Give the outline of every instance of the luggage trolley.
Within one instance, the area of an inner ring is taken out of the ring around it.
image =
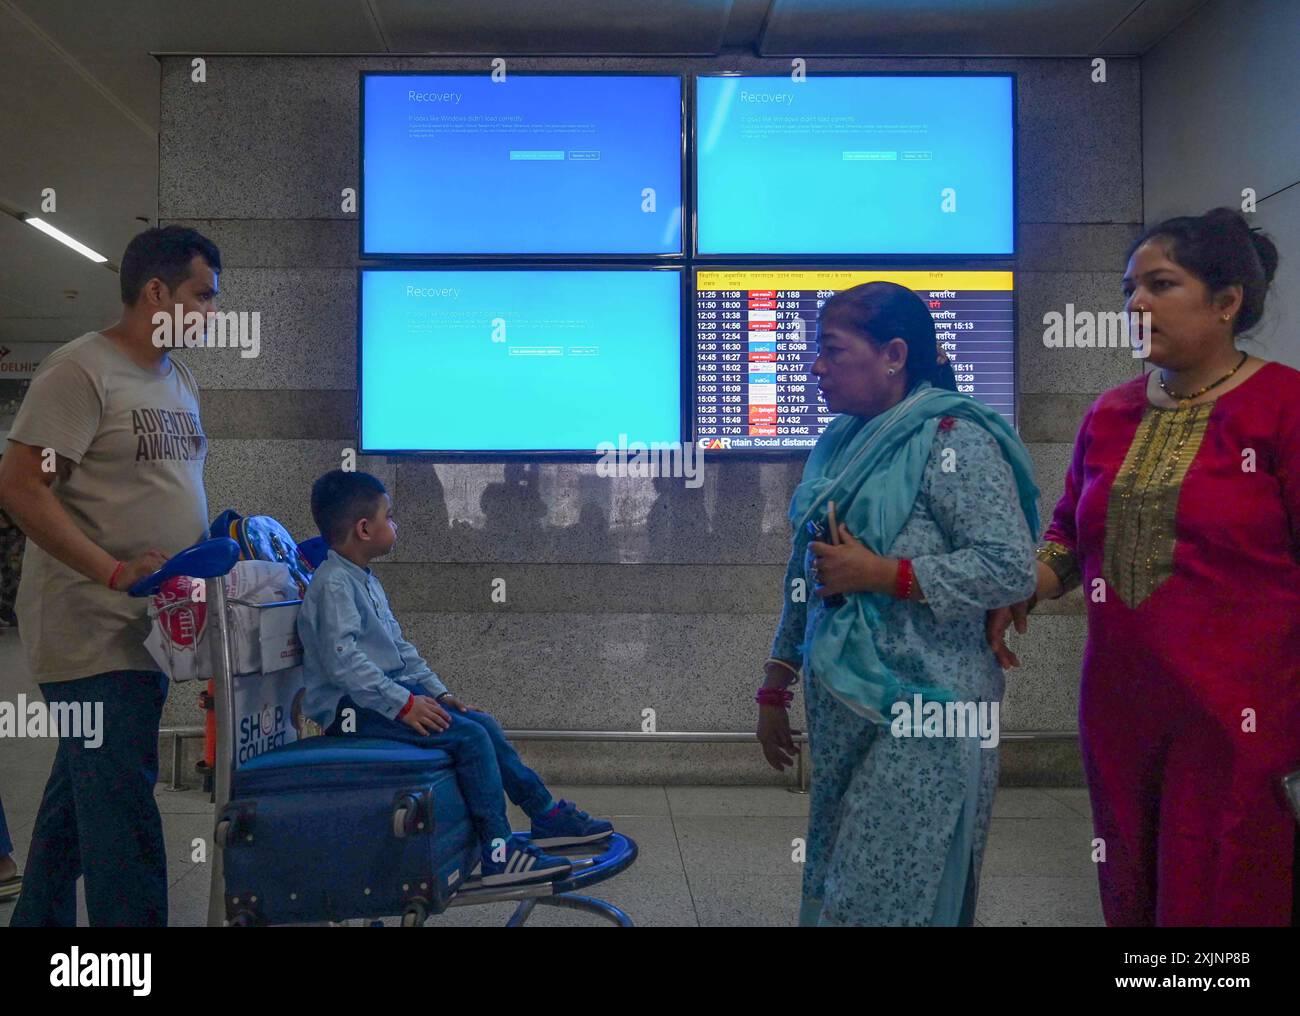
[[[560,881],[500,887],[465,888],[479,857],[479,846],[448,755],[438,749],[361,737],[302,736],[288,723],[301,681],[300,666],[267,673],[265,632],[290,633],[301,599],[254,603],[227,596],[225,577],[241,557],[239,544],[227,536],[203,541],[183,551],[130,589],[131,596],[153,596],[167,579],[179,576],[205,580],[208,669],[215,679],[216,763],[214,777],[215,824],[208,926],[245,926],[370,920],[400,915],[402,926],[422,926],[428,917],[454,907],[504,902],[518,903],[506,926],[522,926],[538,904],[587,911],[625,928],[634,923],[620,908],[582,893],[628,868],[637,859],[636,843],[617,832],[598,844],[550,850],[573,858],[573,873]],[[261,667],[248,667],[247,646],[237,655],[233,637],[235,610],[251,610],[263,635]],[[187,600],[157,605],[159,614],[194,606]],[[249,730],[261,736],[261,753],[250,754],[250,745]]]

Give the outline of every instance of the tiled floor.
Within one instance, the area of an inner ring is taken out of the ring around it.
[[[639,926],[792,926],[799,899],[800,863],[793,859],[793,841],[806,835],[807,798],[777,787],[589,786],[551,788],[556,797],[567,797],[594,814],[613,818],[617,828],[638,843],[639,858],[628,871],[600,887],[596,894],[625,910]],[[1092,832],[1085,789],[1002,789],[997,798],[984,867],[977,920],[980,925],[1101,925],[1095,874],[1090,858]],[[156,795],[164,821],[170,884],[170,924],[177,926],[205,924],[209,881],[207,864],[191,861],[192,841],[211,835],[212,809],[204,793],[158,788]],[[50,740],[0,739],[0,792],[20,865],[26,860],[33,824],[55,746]],[[453,909],[429,920],[429,926],[504,925],[515,905],[507,903]],[[538,906],[528,923],[533,926],[599,924],[601,919],[568,910]],[[528,828],[522,814],[511,807],[514,828]],[[0,926],[6,925],[13,904],[0,904]],[[87,923],[81,906],[78,923]]]
[[[595,786],[552,788],[594,813],[612,817],[618,829],[638,842],[639,858],[629,871],[601,886],[598,895],[624,909],[639,926],[777,926],[793,924],[798,901],[800,864],[792,859],[792,841],[805,835],[807,799],[780,788]],[[976,920],[982,925],[1096,925],[1101,923],[1095,876],[1089,858],[1091,834],[1086,793],[1080,790],[1002,789],[997,799]],[[211,835],[211,808],[202,792],[159,789],[156,795],[163,815],[169,865],[171,925],[203,925],[209,882],[207,865],[190,861],[193,840]],[[18,749],[13,742],[0,746],[1,791],[20,865],[25,859],[50,753],[43,742],[28,742]],[[514,904],[496,904],[453,909],[429,921],[430,926],[503,925]],[[535,926],[601,923],[599,919],[567,910],[538,907],[528,923]],[[511,808],[514,827],[527,828],[522,815]],[[5,923],[12,906],[0,904],[0,927]]]

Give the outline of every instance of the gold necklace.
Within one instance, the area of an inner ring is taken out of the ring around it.
[[[1169,388],[1164,379],[1163,373],[1157,378],[1159,386],[1170,398],[1180,402],[1186,403],[1202,395],[1230,378],[1245,364],[1249,357],[1248,353],[1242,351],[1242,358],[1233,368],[1220,378],[1195,392],[1188,395],[1179,395]]]

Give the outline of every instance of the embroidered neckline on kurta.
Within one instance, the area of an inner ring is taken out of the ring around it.
[[[1202,443],[1215,402],[1188,407],[1167,408],[1148,405],[1109,493],[1102,575],[1107,585],[1127,605],[1135,609],[1172,574],[1176,540],[1175,519],[1183,481]]]

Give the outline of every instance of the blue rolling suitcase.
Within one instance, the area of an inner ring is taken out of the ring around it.
[[[440,750],[371,738],[322,736],[297,741],[251,759],[233,774],[231,799],[218,816],[216,838],[223,850],[226,919],[236,925],[316,922],[403,915],[403,924],[422,924],[426,915],[441,912],[478,862],[478,841],[455,778],[450,757]]]

